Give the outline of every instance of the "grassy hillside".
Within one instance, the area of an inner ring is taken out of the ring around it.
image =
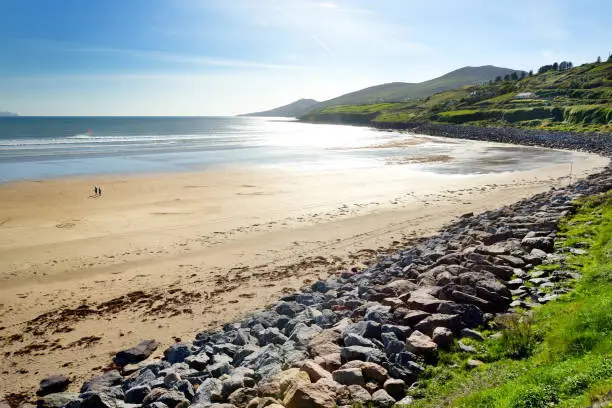
[[[320,102],[312,99],[301,99],[292,103],[273,109],[265,111],[245,114],[238,116],[247,116],[270,117],[298,117],[307,114],[315,106]]]
[[[466,86],[438,93],[429,97],[413,101],[359,105],[339,105],[329,106],[306,115],[303,119],[308,121],[319,122],[399,125],[410,122],[429,122],[493,126],[512,126],[516,127],[555,130],[590,131],[612,131],[612,62],[584,64],[566,71],[551,71],[517,80],[502,81],[491,84]]]
[[[417,401],[410,407],[472,407],[507,408],[585,407],[602,400],[612,401],[612,193],[608,193],[582,200],[578,213],[561,224],[557,247],[568,249],[577,243],[589,248],[588,254],[572,256],[565,261],[567,265],[578,270],[583,276],[576,283],[573,291],[526,314],[519,321],[518,316],[506,319],[502,337],[472,344],[478,351],[476,357],[455,349],[441,356],[439,365],[428,372],[418,387],[410,391]],[[467,358],[478,358],[486,363],[480,367],[472,370],[466,364]],[[559,269],[560,265],[546,265],[539,268]]]
[[[402,102],[427,97],[438,92],[467,85],[471,85],[491,80],[498,76],[503,77],[514,72],[520,73],[520,71],[488,65],[489,66],[471,67],[464,67],[451,72],[437,78],[419,83],[409,83],[397,82],[384,84],[371,87],[347,94],[322,102],[315,107],[319,111],[329,106],[344,105],[359,105],[386,102]]]

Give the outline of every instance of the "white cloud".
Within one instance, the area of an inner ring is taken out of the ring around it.
[[[80,47],[70,49],[70,51],[89,53],[100,53],[119,54],[130,57],[141,58],[159,61],[172,62],[214,67],[239,68],[281,69],[303,69],[307,67],[303,66],[291,65],[232,59],[227,59],[194,55],[186,55],[176,54],[158,51],[125,49],[96,47]]]

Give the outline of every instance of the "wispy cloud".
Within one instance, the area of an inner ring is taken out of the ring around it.
[[[309,34],[309,37],[322,48],[329,54],[332,55],[334,54],[332,50],[328,47],[326,43],[320,40],[317,36],[313,34]]]
[[[233,59],[229,59],[210,57],[203,57],[195,55],[187,55],[177,54],[159,51],[141,50],[113,48],[95,47],[76,47],[70,49],[70,51],[88,53],[106,53],[125,56],[129,57],[146,59],[165,62],[173,62],[185,64],[214,67],[237,68],[289,70],[296,69],[304,69],[309,67],[303,66],[271,63]]]

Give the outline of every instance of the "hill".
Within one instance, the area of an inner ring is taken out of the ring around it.
[[[6,111],[0,111],[0,117],[14,117],[19,116],[18,114]]]
[[[438,92],[467,85],[472,85],[492,80],[499,76],[503,77],[514,72],[521,73],[521,71],[487,65],[488,66],[470,67],[464,67],[450,72],[442,76],[433,79],[418,83],[412,83],[396,82],[379,85],[367,88],[340,96],[320,103],[315,109],[321,109],[328,106],[339,105],[359,105],[386,102],[400,102],[417,99],[425,98]]]
[[[465,86],[437,93],[422,100],[361,104],[330,105],[302,117],[305,121],[331,123],[366,124],[383,127],[401,127],[406,123],[425,122],[491,126],[508,126],[554,130],[589,131],[612,131],[612,62],[587,64],[567,70],[553,70],[521,79],[499,81],[490,84]]]
[[[311,99],[301,99],[292,103],[273,109],[265,111],[238,115],[241,116],[274,117],[299,117],[308,113],[313,107],[319,103],[318,101]]]

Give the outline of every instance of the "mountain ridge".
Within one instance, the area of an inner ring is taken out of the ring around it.
[[[237,115],[239,116],[262,117],[300,117],[310,112],[314,106],[318,105],[320,102],[313,99],[306,99],[302,98],[294,102],[269,110]]]
[[[299,119],[303,121],[321,123],[358,124],[386,128],[403,128],[421,123],[454,124],[484,126],[517,127],[529,129],[581,132],[612,132],[612,61],[583,64],[572,68],[560,68],[561,64],[551,65],[549,70],[540,70],[535,74],[531,73],[523,77],[512,76],[489,83],[464,86],[436,93],[426,98],[400,102],[379,102],[358,105],[354,104],[332,105],[315,110]]]
[[[415,99],[425,98],[439,92],[464,86],[493,80],[498,76],[504,77],[514,72],[519,74],[523,71],[489,65],[475,67],[469,66],[462,67],[435,78],[418,83],[396,82],[387,83],[366,88],[339,96],[320,103],[316,108],[321,109],[329,106],[340,105],[358,105],[389,102],[402,102]]]
[[[312,112],[320,111],[330,106],[341,105],[360,105],[389,102],[400,102],[417,99],[425,98],[439,92],[460,87],[489,81],[494,79],[498,76],[504,77],[515,72],[519,74],[523,71],[489,65],[482,66],[468,66],[462,67],[435,78],[418,83],[398,82],[393,82],[376,85],[341,95],[337,97],[320,102],[309,99],[301,99],[290,104],[266,111],[244,114],[238,116],[261,116],[300,117]],[[310,102],[308,104],[302,101]]]

